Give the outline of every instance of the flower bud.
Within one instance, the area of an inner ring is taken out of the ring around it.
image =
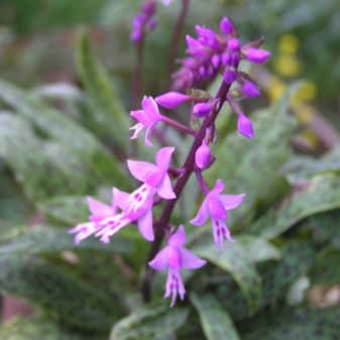
[[[242,93],[245,97],[256,97],[260,95],[260,91],[258,87],[254,82],[247,80],[243,83],[243,84],[241,89]]]
[[[192,98],[189,96],[178,92],[172,91],[165,93],[155,98],[156,102],[163,107],[169,109],[173,109],[185,102],[190,100]]]
[[[240,47],[240,43],[238,39],[236,38],[231,38],[230,40],[229,38],[227,45],[228,49],[234,52],[237,51],[239,51]]]
[[[265,62],[270,58],[271,54],[270,52],[265,50],[256,48],[255,48],[250,47],[246,48],[242,51],[245,57],[245,58],[254,63],[259,64],[265,63]]]
[[[253,138],[254,137],[254,133],[252,124],[251,120],[242,113],[241,112],[238,116],[237,125],[237,129],[239,133],[249,139]]]
[[[228,34],[232,34],[235,31],[234,26],[230,19],[226,17],[225,17],[221,19],[219,26],[221,32],[230,35]]]
[[[229,85],[233,83],[237,78],[237,72],[235,70],[231,69],[227,69],[224,73],[223,78],[224,76],[224,81]]]
[[[201,145],[197,150],[195,154],[195,163],[198,168],[202,170],[206,169],[207,168],[211,165],[212,159],[212,157],[210,149],[206,142],[203,141]]]
[[[207,102],[208,103],[201,103],[195,104],[193,108],[193,112],[192,112],[195,116],[200,118],[204,117],[210,113],[212,109],[212,104]]]

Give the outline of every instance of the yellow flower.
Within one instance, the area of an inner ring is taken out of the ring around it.
[[[274,61],[274,67],[278,74],[279,74],[286,77],[292,77],[297,76],[300,72],[301,68],[301,64],[298,59],[294,56],[287,54],[289,55],[283,54],[285,55],[279,55]]]
[[[306,101],[309,101],[315,98],[317,94],[317,88],[315,84],[313,82],[309,81],[304,81],[299,87],[295,93],[292,98],[292,104],[299,104]]]
[[[283,94],[286,89],[286,85],[277,77],[273,76],[269,78],[267,85],[268,86],[267,88],[268,94],[272,102],[274,102],[280,98]]]
[[[284,54],[294,54],[296,53],[299,46],[299,42],[297,37],[291,34],[285,34],[281,36],[279,40],[278,45],[279,52],[283,53]]]

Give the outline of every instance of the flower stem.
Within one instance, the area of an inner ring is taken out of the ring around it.
[[[195,172],[197,180],[198,183],[203,193],[206,194],[208,193],[209,189],[200,169],[196,169]]]
[[[168,58],[168,72],[170,76],[172,72],[174,67],[175,59],[178,52],[179,43],[181,40],[181,36],[183,29],[185,20],[188,13],[190,4],[190,0],[182,0],[182,5],[181,10],[176,22],[172,35],[169,55]],[[168,78],[171,79],[171,77]]]
[[[176,195],[175,199],[167,201],[163,211],[159,220],[155,223],[154,227],[156,236],[154,241],[151,246],[141,287],[143,299],[146,303],[151,300],[151,287],[154,271],[148,267],[148,263],[159,251],[165,235],[165,228],[169,223],[170,218],[177,202],[188,180],[195,169],[195,153],[202,143],[205,137],[207,129],[214,125],[214,123],[226,99],[230,86],[223,81],[216,96],[216,104],[214,110],[206,117],[197,133],[188,155],[183,166],[183,174],[178,179],[174,187],[174,191]]]
[[[170,118],[166,116],[162,116],[162,121],[167,124],[171,126],[184,133],[194,136],[196,136],[196,131],[193,130],[177,121]]]

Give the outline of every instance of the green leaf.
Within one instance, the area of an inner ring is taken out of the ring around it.
[[[89,336],[79,334],[63,329],[56,323],[51,320],[41,317],[20,317],[4,323],[0,326],[0,338],[8,340],[38,340],[36,339],[53,340],[98,340],[101,338],[96,336],[94,339],[93,335]]]
[[[211,295],[198,296],[193,293],[190,297],[193,304],[197,310],[199,314],[202,326],[207,339],[210,340],[218,340],[222,339],[229,340],[240,340],[239,336],[231,318],[227,312],[223,308],[217,300]]]
[[[29,124],[21,118],[13,115],[2,114],[0,117],[0,156],[4,158],[7,163],[12,169],[15,175],[16,180],[22,185],[27,196],[34,200],[70,192],[80,192],[84,193],[91,188],[90,184],[95,185],[88,180],[87,175],[72,155],[70,155],[67,149],[59,148],[55,149],[55,144],[47,144],[38,139],[34,134]]]
[[[322,157],[318,159],[314,159],[310,157],[295,157],[284,166],[284,173],[287,174],[288,178],[291,183],[300,183],[305,181],[309,179],[314,176],[326,174],[328,173],[333,174],[340,174],[340,148],[335,148],[329,152]]]
[[[78,245],[75,245],[73,241],[73,236],[68,234],[67,230],[63,228],[55,228],[47,226],[35,226],[34,228],[30,229],[23,235],[18,237],[13,241],[8,244],[0,246],[0,256],[5,255],[10,255],[19,253],[30,254],[51,254],[60,252],[66,250],[92,250],[101,252],[118,253],[128,253],[133,251],[132,243],[128,240],[120,238],[119,236],[112,239],[110,243],[106,245],[102,244],[99,240],[91,238],[85,240]]]
[[[0,149],[0,154],[10,165],[15,172],[19,181],[24,185],[27,180],[31,180],[32,172],[32,162],[34,167],[33,177],[38,180],[43,174],[52,182],[54,176],[49,176],[51,172],[63,172],[68,183],[59,184],[58,193],[62,192],[66,193],[69,184],[72,188],[67,192],[74,194],[82,194],[86,191],[94,191],[90,187],[112,184],[113,179],[123,184],[127,184],[126,178],[117,159],[106,150],[91,133],[77,124],[61,112],[50,108],[43,103],[29,96],[24,92],[10,84],[0,80],[0,97],[5,103],[13,108],[25,121],[19,117],[10,118],[11,114],[1,114],[1,120],[5,120],[4,124],[11,124],[0,129],[0,138],[3,145]],[[41,191],[49,187],[48,183],[41,188],[37,185],[36,190]],[[33,192],[29,192],[28,196],[30,197]],[[52,195],[46,193],[47,198]]]
[[[254,122],[256,134],[255,139],[250,141],[236,133],[230,135],[218,144],[215,152],[218,162],[209,171],[210,183],[218,177],[224,180],[230,193],[235,193],[246,192],[247,196],[244,202],[232,215],[244,218],[240,222],[245,225],[251,220],[251,210],[257,205],[261,207],[265,206],[282,196],[287,190],[287,184],[284,176],[280,173],[280,169],[290,157],[291,153],[289,142],[296,126],[294,118],[288,112],[289,98],[294,89],[293,87],[276,105],[269,109],[258,112],[251,116]]]
[[[308,274],[314,262],[315,256],[315,250],[311,247],[310,242],[298,242],[292,241],[285,245],[281,249],[281,260],[260,263],[257,267],[259,273],[262,279],[263,291],[259,308],[263,309],[267,306],[274,306],[285,301],[286,295],[292,285],[300,278]],[[213,290],[217,298],[223,305],[225,309],[229,311],[233,320],[239,321],[249,317],[249,310],[247,302],[244,296],[240,290],[236,290],[233,282],[227,278],[222,279],[219,274],[217,281],[212,275],[207,278],[209,285],[209,290]]]
[[[76,59],[78,71],[80,77],[90,97],[90,103],[93,111],[90,117],[86,117],[88,121],[88,125],[96,131],[105,139],[112,140],[115,147],[125,150],[128,139],[128,129],[129,123],[128,114],[121,103],[117,93],[108,74],[101,63],[96,59],[91,49],[90,42],[84,31],[79,36],[79,42]]]
[[[89,212],[85,197],[81,196],[60,196],[47,200],[43,201],[39,203],[39,208],[43,213],[46,217],[54,221],[65,223],[71,226],[79,223],[83,221],[87,221]]]
[[[323,213],[313,215],[307,218],[305,222],[303,222],[303,228],[312,231],[313,241],[317,244],[324,244],[326,243],[340,250],[340,235],[339,231],[340,219],[340,209],[335,209],[337,210],[327,211]]]
[[[326,248],[317,256],[315,265],[313,266],[310,277],[313,284],[332,285],[338,285],[340,282],[340,268],[339,264],[340,258],[340,250],[330,248]]]
[[[244,327],[241,323],[240,327],[243,331],[242,339],[247,340],[278,340],[295,339],[322,340],[338,339],[340,334],[339,331],[340,307],[323,310],[301,309],[293,309],[275,310],[271,313],[265,312],[254,318]]]
[[[192,250],[198,255],[206,259],[210,262],[224,270],[228,271],[239,285],[248,302],[249,306],[250,312],[254,312],[258,306],[261,300],[262,288],[261,278],[258,274],[254,265],[249,258],[249,254],[246,253],[245,249],[236,242],[228,245],[228,249],[223,250],[221,249],[217,249],[215,245],[211,244],[207,245],[193,247]]]
[[[19,253],[13,256],[1,254],[0,259],[0,288],[3,293],[22,297],[34,305],[39,306],[51,315],[68,325],[74,326],[86,330],[95,330],[103,332],[107,331],[111,324],[113,319],[121,316],[119,309],[118,299],[113,297],[108,297],[105,293],[67,273],[63,270],[38,258],[31,256],[23,256]]]
[[[335,209],[340,207],[340,177],[329,175],[320,176],[314,177],[303,190],[296,192],[278,208],[273,208],[254,223],[248,231],[266,239],[271,239],[283,233],[306,217],[319,213]]]
[[[148,340],[152,339],[157,340],[165,339],[172,334],[186,322],[188,315],[188,310],[180,308],[171,309],[167,306],[165,306],[143,309],[137,311],[118,322],[113,328],[110,338],[112,340]]]

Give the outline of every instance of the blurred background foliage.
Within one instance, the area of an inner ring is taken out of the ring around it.
[[[224,0],[193,0],[185,31],[191,33],[196,23],[217,28],[219,18],[223,15],[232,17],[245,41],[264,36],[273,56],[267,67],[251,70],[264,90],[264,97],[245,107],[255,120],[257,138],[250,142],[235,134],[233,117],[226,108],[217,124],[220,135],[214,151],[219,161],[208,173],[211,184],[217,176],[225,180],[231,192],[248,192],[245,204],[233,214],[231,226],[238,241],[221,253],[212,248],[209,228],[191,230],[190,249],[210,262],[205,269],[186,277],[190,297],[186,302],[170,310],[161,298],[165,276],[156,276],[154,306],[145,308],[140,301],[139,282],[148,247],[131,226],[105,247],[96,240],[87,240],[76,248],[66,229],[88,218],[84,196],[91,194],[108,201],[112,184],[129,191],[133,186],[122,161],[131,150],[128,140],[128,111],[131,107],[131,81],[135,58],[129,38],[130,23],[141,2],[136,0],[1,0],[0,5],[0,287],[2,294],[3,319],[11,318],[5,312],[12,296],[29,304],[29,315],[3,322],[0,327],[0,339],[107,339],[109,333],[111,339],[173,339],[175,332],[178,339],[326,339],[339,339],[340,297],[340,153],[339,149],[340,73],[340,3],[336,0]],[[145,93],[156,94],[166,91],[169,82],[166,65],[168,45],[179,8],[179,1],[175,0],[170,7],[159,6],[157,29],[148,36],[144,69]],[[193,180],[188,185],[173,220],[182,222],[193,216],[200,198]],[[176,133],[165,132],[168,142],[178,146],[178,166],[191,143]],[[152,158],[152,153],[139,146],[140,158]],[[179,55],[185,55],[183,43]]]

